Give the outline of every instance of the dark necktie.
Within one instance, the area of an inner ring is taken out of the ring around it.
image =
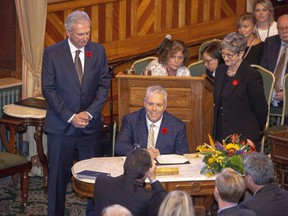
[[[280,91],[280,87],[281,83],[282,74],[286,67],[285,61],[287,53],[288,44],[285,44],[285,45],[281,53],[281,55],[280,57],[277,65],[274,72],[275,78],[275,84],[274,89],[275,87],[276,92],[278,92]]]
[[[81,51],[82,50],[78,50],[74,53],[77,53],[75,54],[75,58],[74,62],[78,78],[81,85],[82,85],[83,74],[81,61],[79,55]]]

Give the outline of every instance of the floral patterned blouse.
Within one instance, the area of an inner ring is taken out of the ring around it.
[[[143,70],[145,71],[150,70],[152,76],[168,76],[167,70],[166,69],[163,65],[158,62],[158,59],[154,59],[156,60],[151,61],[148,66]],[[176,73],[176,76],[191,76],[188,68],[184,66],[182,66],[179,68],[178,69]]]

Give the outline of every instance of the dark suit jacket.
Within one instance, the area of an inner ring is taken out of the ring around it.
[[[279,54],[281,46],[281,40],[278,34],[274,36],[266,38],[264,46],[263,53],[260,65],[265,68],[271,71],[272,72],[274,72]],[[288,67],[286,67],[286,74],[288,71]]]
[[[105,51],[103,46],[96,43],[90,42],[85,46],[85,59],[83,83],[82,89],[76,71],[67,39],[45,49],[43,58],[42,75],[42,83],[43,95],[48,103],[48,107],[45,122],[45,131],[49,133],[65,135],[71,135],[77,130],[83,130],[87,135],[101,129],[101,111],[104,103],[107,97],[110,84],[110,78]],[[71,124],[66,123],[74,114],[83,111],[88,111],[93,117],[88,126],[83,129],[77,129]],[[89,51],[91,55],[88,55]]]
[[[146,117],[146,112],[145,107],[135,112],[129,114],[123,117],[122,125],[116,141],[115,148],[115,153],[118,155],[126,155],[126,153],[133,149],[133,145],[138,143],[141,148],[147,148],[148,131]],[[160,152],[162,154],[173,154],[171,153],[181,154],[188,153],[188,143],[186,133],[186,127],[184,123],[179,119],[165,111],[162,120],[157,139],[156,143],[156,147]],[[163,133],[163,129],[167,128],[167,133],[165,134]]]
[[[139,182],[124,175],[122,175],[115,178],[108,176],[98,176],[95,182],[94,192],[94,196],[95,212],[96,216],[100,216],[103,209],[108,206],[115,204],[119,204],[129,209],[134,216],[158,215],[157,214],[162,201],[166,195],[166,192],[163,187],[159,181],[154,182],[151,186],[152,186],[152,190],[144,189]]]
[[[288,214],[288,191],[283,189],[281,189],[277,186],[273,184],[270,184],[265,186],[258,191],[257,191],[255,195],[243,202],[239,204],[241,208],[250,209],[254,211],[257,215],[258,216],[269,216],[273,215],[282,216],[287,216]]]
[[[227,91],[223,93],[222,105],[223,109],[222,111],[223,115],[223,138],[225,138],[229,135],[236,133],[240,135],[242,139],[260,140],[260,132],[264,129],[268,111],[268,107],[263,88],[263,81],[260,73],[252,68],[244,61],[242,61],[233,80],[238,81],[235,87],[229,81]],[[214,101],[215,105],[214,110],[214,121],[213,134],[215,138],[218,125],[217,118],[218,113],[221,102],[220,100],[221,92],[223,87],[228,66],[222,64],[217,69],[214,87]]]
[[[218,213],[217,216],[256,216],[256,213],[254,211],[247,209],[239,209],[241,208],[237,205],[238,206],[231,207],[223,210]]]

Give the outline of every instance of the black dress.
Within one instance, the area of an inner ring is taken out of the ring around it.
[[[246,47],[246,48],[244,56],[246,55],[247,52],[249,53],[247,55],[245,58],[245,60],[249,65],[254,64],[259,65],[261,60],[264,46],[264,42],[260,42],[260,43],[251,47],[252,48],[248,47]],[[249,48],[251,49],[249,50],[249,49]],[[250,51],[248,52],[248,50]]]

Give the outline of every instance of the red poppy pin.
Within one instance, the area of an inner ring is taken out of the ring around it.
[[[161,132],[164,134],[167,134],[168,133],[168,129],[166,128],[162,128]]]
[[[87,51],[86,54],[87,57],[90,58],[92,57],[92,53],[89,51]]]
[[[234,79],[232,82],[232,85],[235,87],[239,84],[238,80]]]

